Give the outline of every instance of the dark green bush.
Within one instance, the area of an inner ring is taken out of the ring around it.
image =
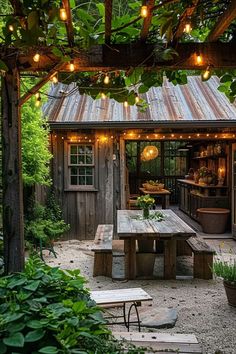
[[[52,268],[46,265],[37,258],[31,258],[28,261],[24,272],[7,276],[0,278],[0,354],[15,353],[34,354],[38,353],[47,354],[61,353],[76,354],[95,353],[100,354],[123,353],[122,344],[114,340],[104,322],[101,311],[90,298],[88,290],[84,286],[85,281],[78,270],[63,271],[57,268]],[[125,353],[141,353],[142,351],[135,349],[130,349]]]

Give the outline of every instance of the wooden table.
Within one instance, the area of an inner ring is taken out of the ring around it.
[[[196,235],[195,231],[193,230],[171,210],[167,209],[162,211],[164,215],[164,220],[160,222],[151,219],[139,220],[135,219],[135,215],[142,215],[142,210],[117,210],[117,237],[124,240],[125,258],[125,274],[127,279],[136,279],[136,240],[141,239],[155,239],[164,241],[164,279],[176,279],[176,240],[185,240]],[[149,211],[152,213],[157,212],[154,210]]]
[[[161,197],[162,199],[162,209],[168,209],[169,207],[169,198],[170,194],[171,194],[169,190],[163,189],[162,189],[158,191],[149,191],[144,188],[142,188],[140,187],[139,189],[142,193],[151,195],[155,200],[157,197]]]

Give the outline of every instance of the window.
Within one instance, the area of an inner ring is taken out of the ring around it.
[[[94,187],[94,148],[92,144],[69,144],[68,163],[69,175],[68,175],[70,187]]]

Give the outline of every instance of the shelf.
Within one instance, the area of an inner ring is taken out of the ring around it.
[[[224,154],[221,154],[217,155],[211,155],[203,156],[193,157],[194,160],[207,159],[215,159],[215,160],[219,158],[226,158],[226,155]]]

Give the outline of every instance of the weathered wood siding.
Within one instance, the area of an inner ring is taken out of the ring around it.
[[[65,221],[71,225],[70,231],[65,235],[64,239],[93,239],[95,234],[96,230],[98,224],[113,224],[115,220],[115,209],[119,207],[119,179],[118,175],[119,167],[119,158],[115,139],[109,138],[106,142],[96,141],[101,134],[98,130],[98,133],[94,132],[95,150],[95,185],[96,191],[76,191],[68,190],[65,183],[66,163],[65,164],[66,146],[65,142],[67,138],[66,132],[57,132],[52,134],[52,152],[54,156],[52,163],[52,175],[55,191],[62,208]],[[108,136],[111,137],[111,132],[109,132]],[[116,154],[116,160],[114,154]]]

